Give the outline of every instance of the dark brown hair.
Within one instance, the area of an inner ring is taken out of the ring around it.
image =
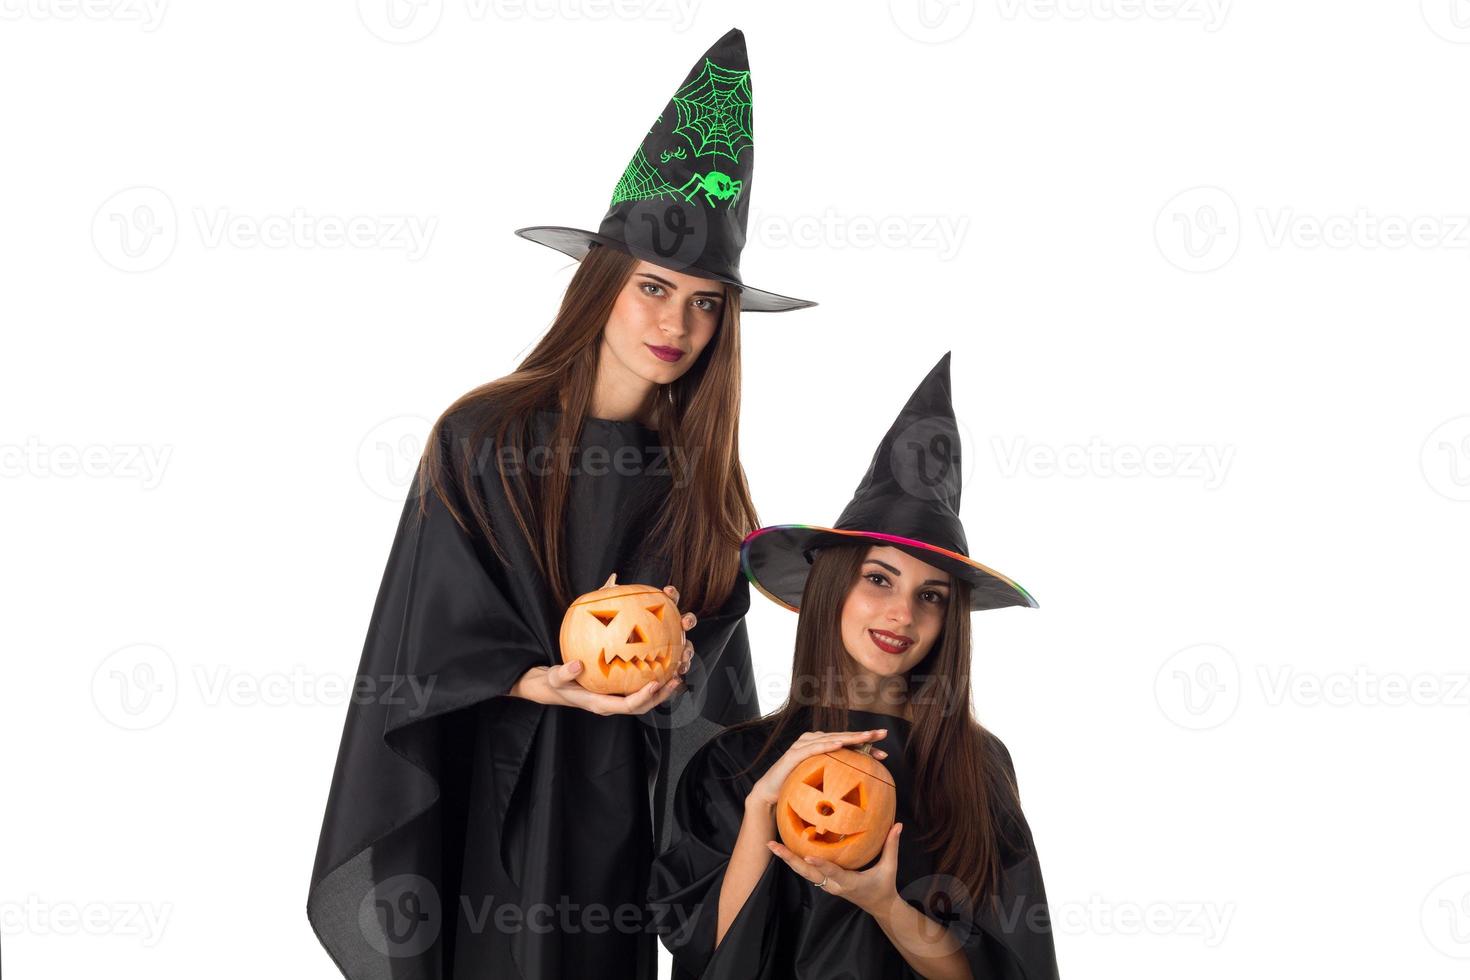
[[[718,609],[729,595],[737,576],[739,543],[759,523],[738,454],[740,383],[739,291],[725,283],[720,320],[712,339],[683,376],[659,390],[652,419],[672,473],[672,487],[650,535],[654,540],[678,545],[665,548],[682,608],[704,615]],[[553,459],[565,459],[577,442],[591,401],[604,328],[619,293],[631,277],[638,260],[626,252],[610,247],[593,247],[580,262],[550,329],[512,374],[466,392],[442,414],[430,434],[418,478],[421,512],[427,505],[427,492],[435,492],[460,526],[469,532],[469,525],[452,500],[445,481],[454,480],[480,532],[504,561],[483,497],[475,491],[471,463],[478,453],[465,452],[455,472],[447,475],[440,442],[446,419],[464,410],[477,420],[468,443],[480,447],[486,439],[524,459],[536,409],[561,411],[549,445]],[[536,562],[560,607],[574,600],[563,560],[566,547],[565,514],[572,476],[567,466],[550,466],[534,488],[501,469],[500,479],[521,532],[532,545]]]
[[[997,897],[1003,864],[1002,845],[1010,824],[1007,815],[1020,810],[1016,787],[999,756],[999,742],[975,720],[971,703],[970,585],[954,576],[940,634],[927,657],[908,674],[906,702],[912,723],[906,752],[913,772],[918,843],[933,855],[936,874],[950,876],[963,882],[971,898]],[[778,710],[758,723],[775,723],[760,756],[780,745],[782,731],[796,724],[797,713],[809,707],[812,731],[848,731],[847,693],[855,671],[841,636],[841,617],[846,598],[858,580],[872,542],[862,541],[825,546],[816,551],[802,597],[794,651],[791,695]]]

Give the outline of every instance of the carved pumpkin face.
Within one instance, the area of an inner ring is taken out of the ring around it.
[[[676,674],[684,645],[681,617],[676,604],[661,590],[641,584],[616,585],[614,575],[604,587],[577,598],[565,613],[560,632],[560,646],[564,662],[582,661],[583,669],[576,679],[582,687],[597,693],[624,695],[634,693],[652,681],[665,682]]]
[[[859,869],[879,855],[896,813],[896,794],[893,779],[887,768],[867,754],[845,748],[807,758],[797,765],[778,793],[777,828],[783,843],[797,855],[825,859],[847,869]]]

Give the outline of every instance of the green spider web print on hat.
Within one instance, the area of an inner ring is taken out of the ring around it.
[[[750,70],[724,68],[706,57],[698,74],[683,85],[670,102],[675,120],[671,127],[664,124],[669,111],[663,112],[633,156],[613,192],[611,207],[626,201],[673,199],[715,207],[732,207],[740,197],[748,179],[750,160],[741,161],[742,153],[753,147]],[[650,159],[650,152],[657,153],[658,165]]]

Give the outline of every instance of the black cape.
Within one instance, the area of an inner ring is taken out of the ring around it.
[[[481,535],[464,533],[433,492],[422,520],[414,495],[406,502],[378,593],[359,667],[359,693],[349,707],[311,878],[307,914],[322,944],[348,978],[533,977],[654,978],[656,948],[644,903],[649,863],[666,834],[669,788],[695,749],[724,726],[758,714],[743,617],[750,602],[743,577],[718,613],[704,616],[688,635],[696,650],[686,689],[645,717],[611,717],[504,696],[529,667],[559,663],[557,609],[510,512],[495,467],[517,463],[477,449],[479,485],[508,563],[502,564]],[[638,423],[588,419],[575,458],[567,520],[571,585],[577,594],[599,588],[613,571],[622,582],[667,585],[669,564],[642,543],[672,482],[654,432]],[[456,466],[474,422],[460,416],[443,427],[442,450]],[[534,417],[532,445],[547,446],[557,414],[543,410]],[[519,464],[524,471],[541,463],[532,451]],[[467,503],[454,501],[473,528]]]
[[[675,980],[697,977],[737,980],[814,980],[818,978],[917,978],[873,918],[846,900],[819,890],[774,856],[718,948],[714,946],[719,890],[744,814],[744,800],[756,781],[808,726],[805,709],[774,749],[745,773],[773,728],[769,720],[723,733],[701,748],[682,774],[675,800],[675,843],[654,862],[649,896],[661,937],[673,954]],[[850,710],[848,729],[888,728],[887,738],[875,744],[890,753],[884,762],[894,776],[898,797],[896,819],[907,827],[900,844],[897,884],[902,898],[948,927],[961,941],[975,979],[1055,980],[1057,970],[1044,887],[1029,828],[1020,812],[1012,814],[1009,836],[1017,842],[1006,847],[1000,911],[987,908],[978,915],[954,902],[963,885],[935,875],[930,856],[918,846],[912,808],[912,774],[904,751],[910,723],[893,716]],[[992,736],[991,750],[1015,777],[1008,750]],[[943,887],[931,896],[929,885],[937,880]]]

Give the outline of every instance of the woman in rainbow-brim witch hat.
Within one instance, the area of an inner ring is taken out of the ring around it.
[[[919,386],[885,436],[852,500],[833,527],[793,524],[764,527],[746,537],[741,556],[746,575],[762,593],[799,614],[789,700],[770,716],[725,730],[691,759],[675,797],[676,842],[655,861],[650,897],[680,978],[895,977],[1055,978],[1057,971],[1045,892],[1032,836],[1020,804],[1010,752],[972,715],[970,612],[1038,603],[1016,582],[971,558],[959,516],[960,460],[947,353]],[[802,766],[803,782],[831,798],[800,814],[781,801],[783,785],[799,764],[846,746],[863,746],[885,764],[897,793],[897,816],[868,868],[849,869],[817,856],[801,858],[777,839],[778,804],[794,811],[782,824],[824,844],[842,844],[867,831],[864,792],[828,786],[824,767]]]

